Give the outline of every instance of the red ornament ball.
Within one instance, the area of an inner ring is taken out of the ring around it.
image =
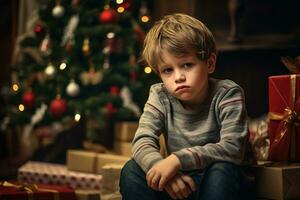
[[[28,91],[23,94],[22,101],[25,106],[25,107],[32,108],[34,106],[36,98],[35,93],[34,95],[33,91],[29,90],[31,91]]]
[[[67,105],[66,101],[60,98],[57,98],[53,100],[50,105],[50,111],[53,117],[58,118],[62,116],[67,110]]]
[[[119,95],[120,91],[120,89],[116,86],[111,86],[110,89],[110,94],[114,96],[115,96]]]
[[[100,13],[99,16],[99,21],[102,23],[116,23],[117,21],[117,12],[115,10],[111,9],[106,9]]]
[[[106,118],[110,118],[113,114],[117,112],[117,110],[113,105],[112,103],[108,103],[108,105],[107,103],[105,107],[106,113],[105,111]]]
[[[45,27],[40,24],[36,24],[34,28],[35,35],[38,37],[42,37],[41,38],[45,36],[46,30],[45,32]]]

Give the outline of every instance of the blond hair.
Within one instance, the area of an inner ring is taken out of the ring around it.
[[[212,34],[208,28],[200,21],[188,15],[179,13],[174,14],[165,16],[162,20],[157,21],[147,34],[144,41],[144,48],[142,53],[142,57],[153,70],[157,72],[158,70],[158,66],[163,60],[161,54],[164,50],[171,54],[178,55],[185,55],[191,53],[195,53],[199,59],[204,60],[208,59],[212,53],[216,53],[216,49],[215,40]]]

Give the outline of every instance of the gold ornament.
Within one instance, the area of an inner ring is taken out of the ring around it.
[[[82,50],[84,55],[87,56],[91,55],[90,54],[90,43],[89,38],[85,38],[83,42]]]
[[[102,81],[103,77],[102,71],[98,70],[97,72],[94,68],[89,68],[91,69],[87,72],[83,72],[80,76],[80,80],[81,79],[83,85],[96,85],[100,83]]]

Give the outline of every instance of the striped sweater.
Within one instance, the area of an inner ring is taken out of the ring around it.
[[[159,151],[159,137],[162,132],[165,138],[168,153],[174,154],[179,158],[181,166],[181,171],[186,171],[202,169],[214,162],[219,161],[226,161],[238,164],[243,164],[245,152],[248,142],[248,132],[247,119],[244,101],[244,96],[242,88],[232,81],[228,80],[211,79],[209,81],[208,95],[203,103],[196,110],[190,111],[186,110],[179,101],[168,93],[162,83],[155,84],[151,86],[148,99],[144,107],[144,111],[139,121],[139,125],[132,143],[132,153],[135,160],[141,167],[146,172],[157,162],[163,159]]]

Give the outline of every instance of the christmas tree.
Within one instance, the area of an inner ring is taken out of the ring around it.
[[[41,134],[60,132],[78,124],[84,124],[85,130],[85,138],[97,143],[107,143],[103,145],[111,146],[105,135],[101,130],[106,130],[109,124],[119,121],[137,120],[141,112],[141,108],[145,100],[147,88],[152,80],[149,68],[140,67],[137,61],[143,41],[144,33],[150,24],[149,4],[144,0],[41,0],[37,19],[34,23],[32,34],[28,34],[19,42],[20,50],[12,70],[11,84],[9,93],[4,101],[6,105],[1,125],[6,128],[19,126],[24,127],[24,133],[39,129]]]

